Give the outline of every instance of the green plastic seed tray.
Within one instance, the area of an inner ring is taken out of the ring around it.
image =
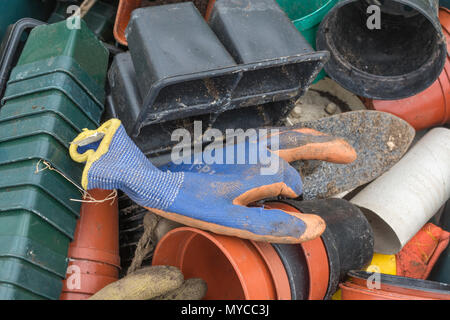
[[[104,87],[108,64],[109,52],[104,46],[89,29],[84,21],[81,19],[79,28],[75,25],[71,25],[68,29],[68,21],[63,21],[53,24],[38,26],[31,31],[27,41],[17,64],[22,65],[59,56],[65,56],[72,57],[89,76],[102,88]]]
[[[4,283],[0,283],[0,300],[47,300],[47,299],[41,296],[32,293],[28,291],[14,285]]]
[[[75,104],[94,119],[100,119],[104,106],[95,102],[70,76],[64,73],[57,72],[52,74],[44,75],[14,83],[8,84],[1,104],[3,104],[12,99],[35,93],[41,93],[50,90],[58,90],[64,93]]]
[[[36,266],[64,279],[67,269],[67,255],[60,255],[34,241],[31,239],[25,237],[15,236],[5,236],[0,234],[0,259],[7,257],[12,257],[24,260],[31,264]]]
[[[2,205],[0,208],[0,214],[4,214],[4,212],[15,210],[26,210],[36,214],[71,239],[73,238],[77,220],[77,216],[63,206],[61,204],[39,188],[32,186],[21,186],[19,187],[13,187],[4,189],[0,189],[0,202]]]
[[[81,164],[77,163],[72,160],[66,147],[64,146],[53,137],[46,134],[38,134],[38,135],[11,140],[0,143],[0,165],[5,164],[18,162],[20,161],[34,159],[47,161],[51,166],[62,173],[71,181],[78,185],[81,183],[81,179],[83,167]]]
[[[104,88],[99,86],[79,65],[73,58],[65,56],[59,56],[57,57],[38,61],[15,67],[12,71],[9,79],[8,84],[14,83],[40,76],[58,72],[64,73],[68,75],[95,101],[100,105],[103,105],[105,96]]]
[[[44,133],[52,136],[67,148],[69,148],[71,141],[78,135],[78,131],[63,119],[54,113],[40,113],[42,114],[30,115],[30,116],[7,120],[0,120],[0,142]]]
[[[8,164],[0,166],[0,175],[3,179],[0,179],[0,188],[6,188],[10,187],[31,185],[41,189],[73,213],[74,215],[78,216],[82,205],[77,201],[72,201],[69,199],[81,199],[82,197],[81,193],[76,187],[57,172],[50,170],[45,170],[36,172],[36,168],[42,169],[43,165],[36,159],[32,159]]]
[[[27,262],[23,260],[11,257],[0,257],[0,283],[5,283],[13,285],[26,290],[36,295],[55,300],[59,299],[62,289],[62,280],[60,277],[53,274]],[[0,297],[1,300],[4,297]]]
[[[74,103],[63,93],[57,90],[48,90],[50,91],[36,93],[13,99],[8,101],[0,110],[0,120],[8,120],[14,118],[36,114],[51,112],[57,114],[81,132],[84,128],[93,129],[97,128],[99,126],[100,118],[94,118],[80,108]]]
[[[47,221],[34,212],[29,211],[23,209],[11,210],[0,213],[0,234],[3,236],[11,236],[24,237],[28,238],[59,255],[67,256],[69,246],[71,239],[53,226]]]

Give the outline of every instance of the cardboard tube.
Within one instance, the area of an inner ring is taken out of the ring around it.
[[[395,165],[388,171],[370,184],[349,201],[360,207],[368,219],[373,229],[375,241],[374,250],[379,253],[386,254],[396,254],[426,223],[439,209],[450,196],[450,130],[443,128],[435,128],[429,132]]]

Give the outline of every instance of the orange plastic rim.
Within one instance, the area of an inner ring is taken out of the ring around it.
[[[342,290],[341,300],[346,300],[432,300],[432,299],[410,295],[407,295],[375,289],[369,289],[365,287],[354,284],[346,282],[339,285]]]
[[[450,294],[439,293],[425,290],[407,288],[399,285],[389,284],[384,282],[380,282],[380,289],[376,290],[390,293],[395,294],[409,296],[414,297],[417,299],[431,299],[446,300],[450,300]],[[364,288],[367,286],[367,279],[352,276],[346,284],[352,284],[352,285]]]
[[[330,274],[328,256],[322,239],[320,237],[300,244],[304,252],[306,259],[309,275],[309,289],[308,300],[323,300],[327,292]],[[264,207],[278,210],[279,209],[290,212],[302,213],[299,210],[285,203],[280,203],[272,202]]]
[[[77,293],[63,292],[60,297],[60,300],[85,300],[89,299],[92,295],[84,294]]]
[[[263,300],[290,299],[290,288],[286,273],[278,256],[271,246],[234,237],[219,235],[188,227],[182,227],[171,231],[162,238],[156,247],[153,258],[153,265],[170,265],[178,267],[187,279],[197,277],[201,278],[207,282],[208,290],[205,299],[238,300]]]
[[[118,280],[117,278],[104,276],[95,275],[87,274],[79,274],[80,278],[80,287],[78,288],[68,287],[68,280],[63,280],[63,287],[62,292],[67,293],[78,293],[90,295],[94,294],[109,284],[114,282]]]
[[[116,267],[109,264],[105,264],[105,263],[86,260],[70,259],[67,267],[74,266],[78,266],[81,274],[82,273],[96,275],[104,276],[113,277],[118,279],[119,275],[119,269]]]

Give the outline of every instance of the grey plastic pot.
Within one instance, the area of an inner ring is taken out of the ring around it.
[[[393,100],[405,98],[416,94],[428,88],[439,76],[443,69],[446,57],[446,50],[445,39],[438,17],[439,0],[378,0],[381,4],[379,14],[380,28],[370,22],[376,22],[376,11],[370,11],[370,6],[376,3],[372,0],[342,0],[325,16],[319,28],[316,42],[318,50],[328,50],[331,54],[330,60],[324,68],[328,75],[345,88],[360,96],[374,99],[387,100]]]

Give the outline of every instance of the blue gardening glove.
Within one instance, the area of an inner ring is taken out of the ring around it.
[[[214,175],[192,172],[165,172],[154,167],[127,135],[119,120],[113,118],[96,130],[85,130],[71,143],[70,154],[73,160],[86,163],[82,178],[83,189],[121,189],[136,203],[168,219],[190,226],[221,234],[235,236],[248,239],[280,243],[297,243],[316,238],[324,231],[325,222],[319,216],[284,211],[276,209],[250,208],[245,206],[252,202],[279,195],[292,198],[300,196],[302,187],[300,175],[284,160],[280,158],[278,169],[273,175],[259,175],[260,165],[226,165],[222,167],[223,174]],[[296,148],[291,148],[293,152],[303,153]],[[256,144],[247,144],[247,148],[252,148]],[[281,155],[283,150],[276,151]]]

